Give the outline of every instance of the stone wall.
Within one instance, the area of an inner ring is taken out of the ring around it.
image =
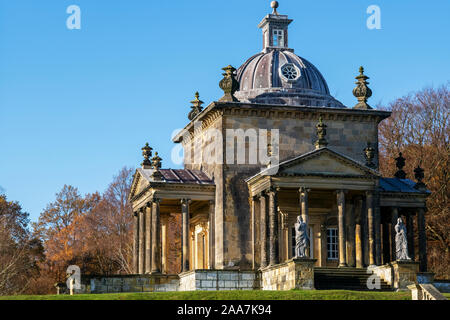
[[[314,267],[315,259],[292,259],[287,262],[268,267],[262,270],[261,281],[262,279],[262,290],[280,290],[303,289],[314,289]]]
[[[206,291],[229,290],[251,290],[260,289],[260,280],[257,272],[251,271],[202,270],[197,270],[180,274],[180,284],[179,291],[192,291],[199,290]]]
[[[155,292],[174,291],[178,291],[179,285],[179,279],[178,275],[118,275],[116,276],[90,276],[82,277],[82,289],[80,293],[108,293],[131,292]]]

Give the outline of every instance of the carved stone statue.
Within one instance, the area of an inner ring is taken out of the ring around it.
[[[396,250],[396,260],[411,260],[411,259],[408,254],[407,233],[407,231],[402,219],[398,217],[397,223],[395,227],[396,234],[395,238]]]
[[[297,223],[295,223],[295,237],[296,241],[295,254],[295,258],[305,258],[306,256],[306,250],[309,246],[309,239],[308,235],[307,224],[303,221],[301,216],[297,216]]]

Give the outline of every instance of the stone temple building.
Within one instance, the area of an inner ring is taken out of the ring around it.
[[[356,78],[356,87],[353,92],[357,100],[356,106],[346,106],[331,95],[325,78],[311,62],[297,55],[289,45],[289,26],[293,20],[277,12],[278,3],[273,1],[273,13],[265,16],[258,26],[262,31],[262,51],[249,58],[237,70],[230,66],[224,68],[224,77],[220,84],[225,96],[203,108],[198,93],[193,101],[186,126],[173,140],[184,148],[184,169],[163,169],[161,157],[147,144],[143,149],[144,161],[135,173],[130,198],[134,212],[134,260],[135,276],[120,290],[184,290],[334,288],[364,286],[366,278],[376,274],[381,280],[381,289],[401,289],[427,275],[427,254],[425,230],[426,199],[429,193],[422,181],[424,171],[417,167],[415,181],[407,179],[403,170],[404,160],[401,153],[397,159],[398,170],[395,177],[382,177],[379,172],[378,145],[378,124],[390,116],[390,112],[372,109],[367,102],[372,93],[362,66]],[[296,259],[294,223],[300,214],[308,225],[310,243],[306,258]],[[408,230],[407,237],[410,260],[397,261],[394,226],[400,216]]]

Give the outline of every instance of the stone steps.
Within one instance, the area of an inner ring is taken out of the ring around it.
[[[373,273],[367,273],[366,269],[358,268],[314,268],[314,278],[315,288],[319,290],[334,290],[332,289],[345,290],[370,291],[367,285],[367,280]],[[392,291],[391,287],[387,283],[380,279],[380,289],[373,289],[377,291]]]

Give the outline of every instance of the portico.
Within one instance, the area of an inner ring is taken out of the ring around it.
[[[295,235],[293,228],[299,214],[309,227],[310,248],[308,257],[316,260],[315,267],[346,267],[361,268],[375,266],[395,261],[395,222],[400,214],[405,216],[405,221],[410,221],[410,243],[411,257],[414,257],[415,246],[412,220],[414,215],[424,217],[426,194],[421,193],[408,184],[407,180],[397,181],[397,178],[381,178],[376,171],[328,148],[323,147],[306,154],[284,162],[279,165],[277,174],[270,176],[263,171],[246,180],[249,188],[252,216],[253,240],[252,245],[254,269],[258,269],[287,261],[294,257]],[[425,237],[420,236],[425,231],[419,217],[417,222],[421,248],[427,247]],[[421,270],[426,270],[426,258],[423,254],[420,260]]]
[[[156,170],[143,168],[137,170],[131,195],[133,203],[134,219],[134,259],[133,264],[136,274],[176,274],[195,269],[209,269],[214,267],[214,248],[213,244],[214,228],[214,207],[215,187],[211,180],[200,171],[160,169]],[[153,178],[160,175],[160,181]]]

